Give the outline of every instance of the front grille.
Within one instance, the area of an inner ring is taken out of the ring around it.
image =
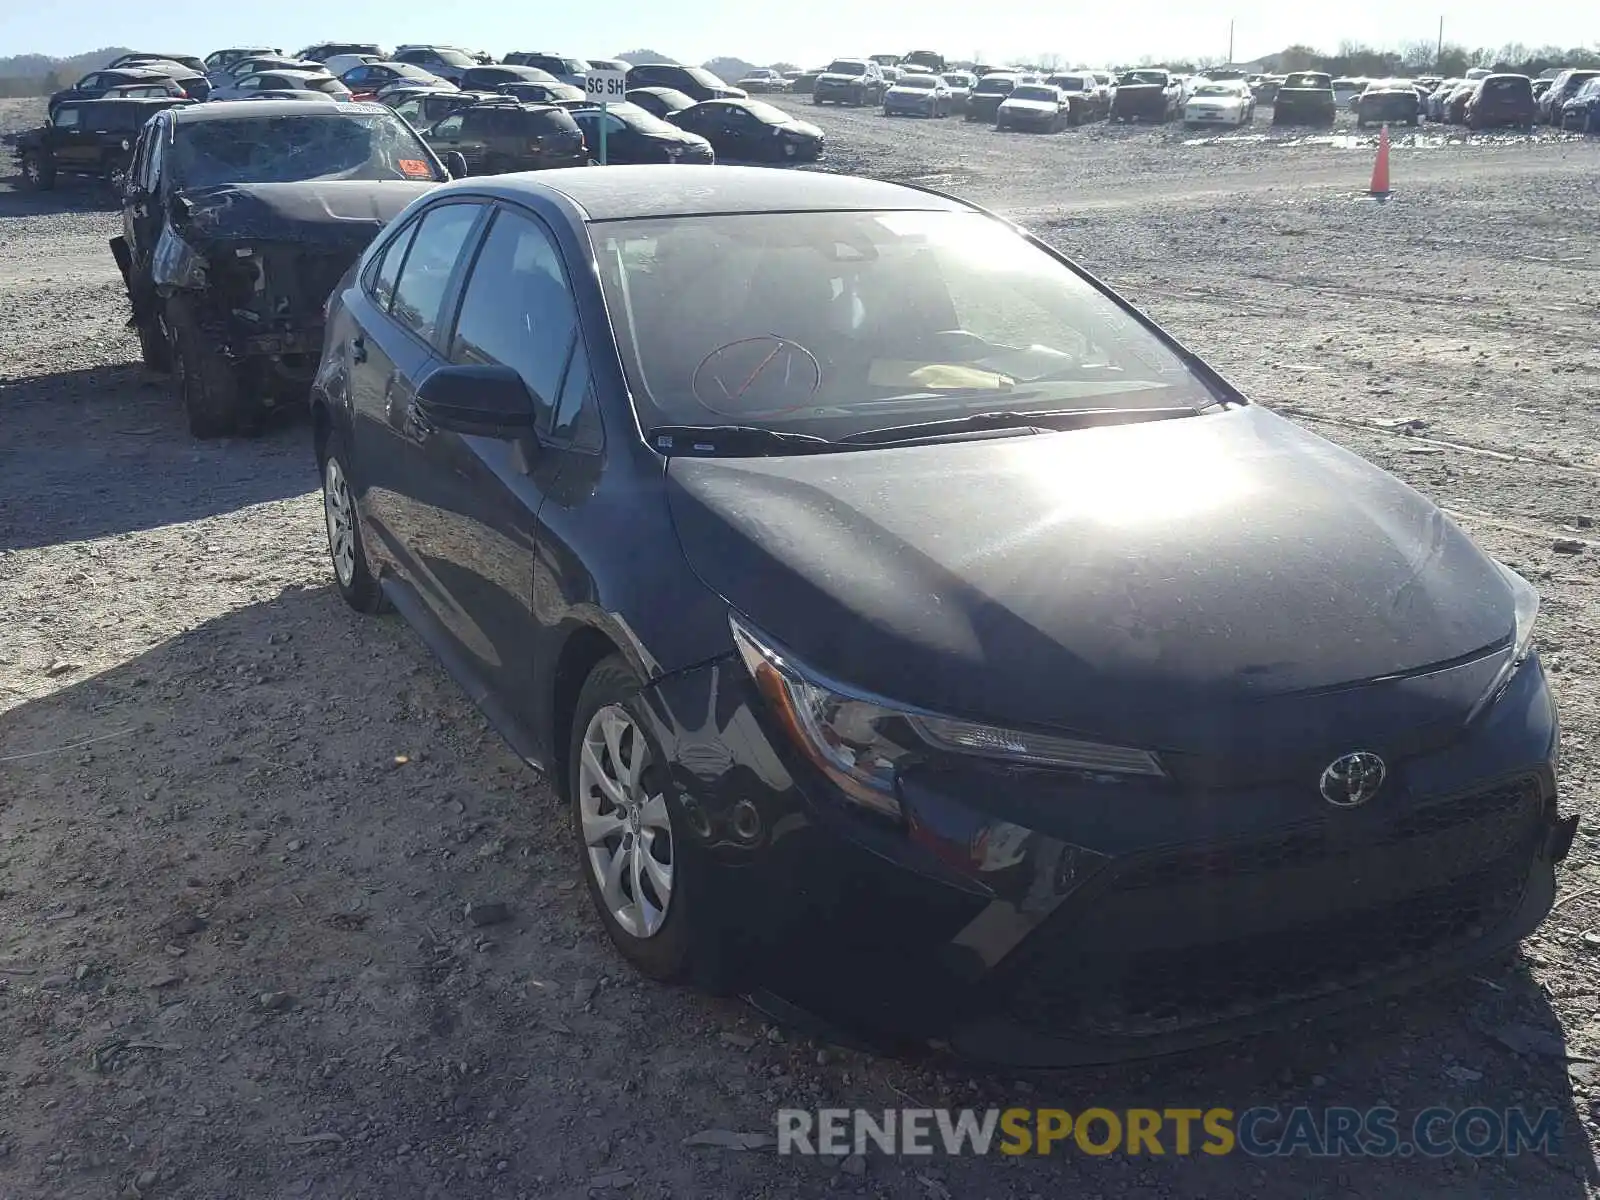
[[[1005,1005],[1017,1022],[1054,1033],[1127,1038],[1149,1037],[1234,1020],[1366,984],[1469,944],[1510,918],[1519,904],[1543,824],[1543,796],[1537,780],[1528,778],[1402,814],[1355,837],[1332,835],[1329,824],[1230,847],[1178,851],[1118,870],[1029,939],[1005,974]]]
[[[1437,870],[1440,858],[1447,860],[1446,876],[1506,853],[1537,818],[1540,802],[1538,783],[1532,779],[1521,779],[1465,796],[1409,810],[1358,839],[1340,835],[1337,822],[1290,830],[1266,839],[1217,848],[1198,848],[1174,852],[1131,866],[1117,876],[1116,890],[1132,891],[1205,881],[1220,884],[1267,872],[1306,865],[1347,863],[1356,870],[1361,862],[1397,848],[1405,855],[1426,855],[1433,860],[1429,870]],[[1425,848],[1412,845],[1415,839],[1437,836],[1438,840]],[[1463,864],[1453,871],[1448,868],[1453,862]]]

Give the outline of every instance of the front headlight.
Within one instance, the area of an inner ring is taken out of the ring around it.
[[[1513,597],[1513,627],[1511,635],[1511,655],[1467,717],[1469,723],[1496,701],[1515,673],[1533,652],[1535,624],[1539,608],[1539,594],[1530,582],[1495,559],[1495,564],[1509,584]]]
[[[1156,776],[1165,774],[1157,758],[1149,751],[1083,741],[1050,734],[996,727],[891,705],[870,697],[856,695],[820,678],[731,614],[729,623],[736,646],[758,689],[799,749],[850,799],[878,813],[898,817],[901,811],[894,787],[899,767],[911,758],[933,751],[1088,772]]]

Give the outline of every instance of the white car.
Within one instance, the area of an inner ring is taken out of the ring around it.
[[[278,70],[251,75],[228,87],[213,89],[209,99],[216,101],[254,98],[264,93],[296,92],[301,91],[319,93],[336,102],[349,102],[352,98],[350,90],[340,81],[327,73],[302,70]]]
[[[1255,100],[1247,84],[1242,81],[1221,81],[1199,80],[1183,108],[1183,122],[1189,127],[1216,126],[1240,127],[1253,123]]]
[[[1070,107],[1066,95],[1056,87],[1044,84],[1029,84],[1019,83],[998,107],[995,122],[996,129],[1035,130],[1045,132],[1057,132],[1070,122]]]
[[[328,73],[336,77],[341,77],[349,71],[365,64],[384,61],[377,55],[353,53],[334,55],[322,62]]]

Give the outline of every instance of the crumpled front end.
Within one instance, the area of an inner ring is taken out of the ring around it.
[[[328,183],[239,185],[202,189],[178,196],[153,253],[152,280],[159,295],[183,292],[204,298],[199,308],[205,327],[232,359],[257,363],[267,376],[298,384],[311,380],[322,348],[325,303],[340,279],[388,220],[424,189],[393,181],[377,184],[337,181]]]

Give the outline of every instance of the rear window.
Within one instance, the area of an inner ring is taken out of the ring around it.
[[[979,93],[1004,95],[1009,93],[1016,87],[1016,81],[1009,77],[989,77],[979,81],[974,90]]]
[[[1118,83],[1123,86],[1138,86],[1143,85],[1166,86],[1170,80],[1167,73],[1163,71],[1132,71],[1124,74]]]
[[[338,80],[330,77],[307,79],[306,84],[307,89],[330,95],[350,95],[349,89]]]
[[[1298,73],[1287,76],[1281,87],[1288,89],[1329,89],[1333,85],[1330,78],[1327,74],[1309,73]]]
[[[1525,77],[1514,76],[1492,77],[1484,80],[1482,86],[1484,92],[1489,93],[1511,94],[1518,93],[1531,93],[1531,81]]]
[[[1059,98],[1054,87],[1042,86],[1023,86],[1015,89],[1011,94],[1011,99],[1035,101],[1054,101]]]
[[[835,60],[827,69],[827,73],[851,75],[857,75],[864,74],[866,70],[865,62],[858,60]]]
[[[1064,91],[1084,91],[1084,83],[1081,77],[1073,76],[1051,77],[1050,84]]]
[[[898,86],[911,89],[934,89],[939,82],[935,77],[927,75],[909,75],[898,81]]]
[[[551,108],[525,111],[525,127],[537,135],[560,132],[565,133],[578,132],[579,128],[573,117],[567,110],[559,108]]]

